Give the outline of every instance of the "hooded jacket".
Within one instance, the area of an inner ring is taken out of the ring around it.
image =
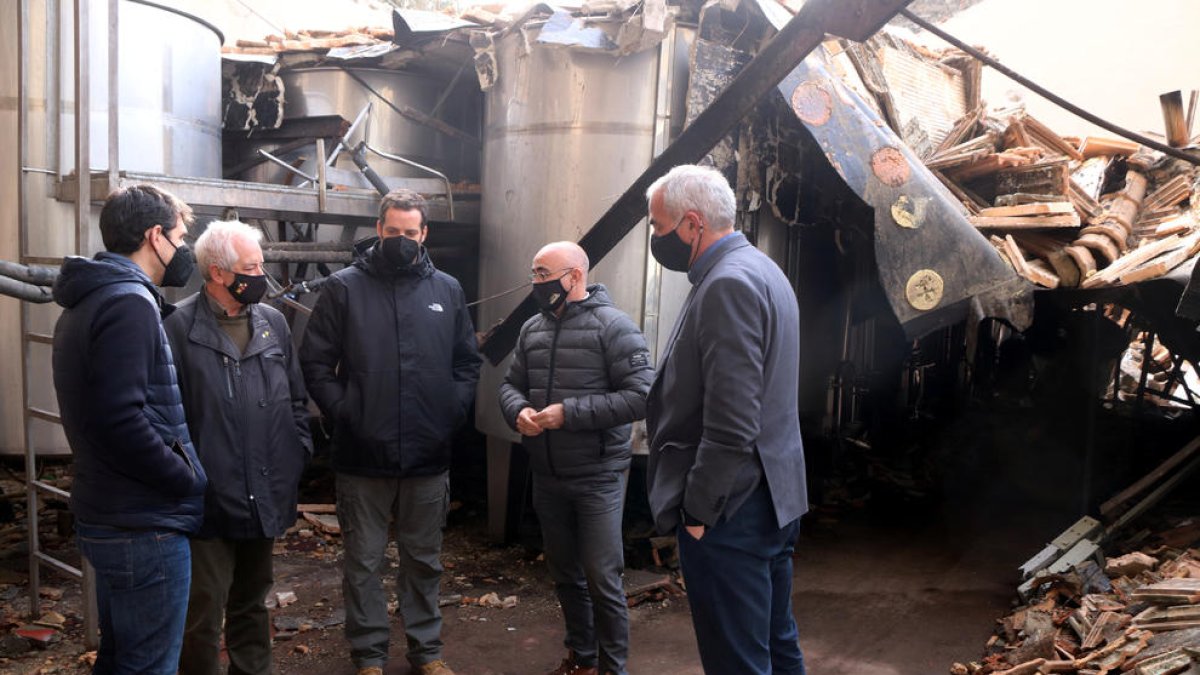
[[[505,420],[515,430],[518,413],[528,406],[538,410],[554,403],[564,404],[564,427],[523,438],[534,472],[567,477],[628,468],[631,457],[631,422],[645,417],[646,400],[654,375],[643,334],[629,317],[613,305],[603,284],[589,285],[586,299],[566,304],[561,317],[548,312],[538,313],[523,325],[513,359],[498,395]]]
[[[193,534],[201,523],[206,476],[198,460],[188,432],[171,350],[162,326],[162,316],[174,309],[164,303],[158,290],[132,259],[104,252],[92,259],[67,257],[52,291],[55,301],[66,309],[57,322],[53,342],[53,374],[63,426],[74,457],[74,478],[69,505],[79,520],[87,524],[132,529],[169,529]]]
[[[181,302],[164,325],[175,355],[186,418],[198,453],[210,479],[206,494],[204,523],[197,536],[245,539],[281,536],[295,521],[298,486],[305,463],[312,453],[305,389],[285,318],[277,309],[257,303],[246,307],[252,336],[244,351],[239,350],[219,326],[203,290]]]
[[[452,435],[462,425],[473,402],[481,362],[472,323],[460,284],[452,277],[435,269],[423,246],[414,264],[401,270],[385,259],[376,237],[358,244],[354,264],[328,277],[309,320],[300,353],[301,365],[310,395],[333,426],[334,466],[336,471],[365,476],[407,477],[439,474],[449,468]]]

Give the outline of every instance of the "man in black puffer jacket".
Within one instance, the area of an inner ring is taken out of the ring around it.
[[[309,393],[334,426],[334,467],[337,473],[337,509],[345,546],[343,592],[346,604],[346,634],[358,675],[381,675],[388,656],[389,618],[380,578],[391,521],[395,522],[401,564],[397,589],[408,645],[408,658],[416,675],[454,675],[442,660],[441,617],[438,602],[442,532],[448,508],[448,472],[452,436],[465,420],[473,402],[480,364],[473,327],[459,282],[434,268],[422,243],[428,233],[425,200],[418,194],[400,189],[386,195],[381,202],[376,238],[361,245],[353,265],[328,277],[308,324],[299,357]]]
[[[119,189],[107,198],[99,219],[106,250],[92,259],[67,257],[54,287],[54,299],[65,308],[56,326],[53,344],[53,375],[63,426],[73,454],[74,480],[70,500],[83,557],[95,568],[101,638],[94,673],[131,672],[165,675],[176,673],[190,582],[190,555],[187,536],[200,527],[206,478],[191,443],[171,351],[161,320],[171,309],[155,286],[184,286],[194,267],[190,250],[183,241],[192,210],[171,195],[148,185]]]
[[[500,404],[507,423],[522,434],[533,467],[533,501],[542,529],[545,555],[565,619],[567,656],[550,675],[626,675],[629,624],[621,577],[624,565],[621,527],[626,475],[631,459],[631,423],[644,417],[646,400],[654,375],[644,337],[631,319],[613,305],[603,284],[587,285],[589,261],[581,247],[568,241],[546,245],[534,258],[531,279],[541,313],[523,324],[512,362],[500,390]]]

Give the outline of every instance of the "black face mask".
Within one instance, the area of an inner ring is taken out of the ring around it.
[[[164,273],[160,287],[182,287],[186,285],[192,274],[196,265],[195,259],[192,251],[186,244],[176,245],[164,236],[168,243],[175,249],[175,253],[169,263],[164,263],[156,248],[155,253],[160,263],[164,265]]]
[[[671,232],[660,236],[652,235],[651,240],[651,252],[655,259],[666,269],[679,272],[688,272],[692,261],[692,247],[681,239],[678,234],[678,228],[682,221],[682,217]]]
[[[561,276],[559,279],[554,279],[532,284],[532,294],[538,306],[541,310],[553,313],[557,311],[566,301],[569,291],[563,288]]]
[[[416,241],[404,236],[395,236],[382,239],[380,244],[382,254],[387,261],[396,268],[402,270],[410,268],[415,261],[419,253],[421,245]]]
[[[260,302],[268,288],[266,275],[247,275],[239,273],[235,273],[234,281],[225,287],[233,298],[243,306]]]

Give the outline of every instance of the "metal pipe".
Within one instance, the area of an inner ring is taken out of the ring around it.
[[[270,251],[353,251],[354,245],[348,242],[315,242],[293,241],[277,241],[273,242],[264,242],[261,247],[264,252]]]
[[[454,221],[453,197],[452,192],[451,183],[446,175],[436,170],[408,159],[379,150],[363,142],[367,149],[378,156],[395,161],[425,171],[442,179],[445,185],[447,197],[448,209],[448,213],[450,221]]]
[[[263,249],[264,262],[269,263],[335,263],[348,264],[353,261],[353,253],[349,251],[303,251],[299,250],[285,251]]]
[[[364,141],[353,149],[351,156],[354,163],[363,175],[377,191],[381,196],[385,196],[390,191],[390,187],[383,180],[370,166],[366,160],[366,142]]]
[[[37,304],[44,304],[52,301],[51,291],[47,287],[30,284],[16,280],[6,276],[0,276],[0,295],[5,295]]]
[[[1135,142],[1163,153],[1200,166],[1200,158],[1109,122],[1069,102],[1012,70],[980,51],[966,44],[906,9],[901,9],[900,14],[919,26],[991,67],[1000,73],[1035,92],[1060,107],[1094,124]]]
[[[306,179],[310,182],[316,182],[317,178],[306,173],[293,166],[287,162],[263,149],[260,149],[256,152],[263,158],[283,168],[288,171]]]
[[[318,207],[318,211],[322,213],[326,212],[327,196],[325,141],[323,138],[316,139],[317,171]]]
[[[109,185],[116,185],[118,181],[119,167],[119,121],[120,117],[119,84],[119,0],[108,0],[108,62],[107,67],[108,105],[108,155],[107,168],[109,179]]]
[[[75,251],[83,251],[85,238],[90,225],[91,197],[90,169],[90,77],[88,55],[90,51],[90,39],[89,0],[74,0],[75,15],[74,20],[74,49],[73,62],[75,78],[75,169],[77,190],[75,207]]]
[[[38,286],[52,286],[59,273],[57,269],[47,267],[27,265],[0,260],[0,276],[8,277],[21,282]]]
[[[347,130],[346,134],[340,139],[334,149],[326,160],[326,167],[330,167],[334,165],[342,150],[348,148],[348,142],[359,126],[368,116],[372,108],[372,103],[368,102],[358,114]],[[297,187],[306,187],[313,181],[305,181],[298,184]],[[278,148],[276,151],[281,152]]]

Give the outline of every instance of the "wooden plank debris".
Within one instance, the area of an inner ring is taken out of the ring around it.
[[[1122,139],[1092,136],[1083,138],[1079,148],[1080,154],[1086,159],[1102,156],[1129,156],[1137,152],[1140,147],[1138,143]]]
[[[1052,214],[1069,214],[1074,213],[1074,206],[1069,202],[1047,202],[1043,203],[1032,203],[1008,206],[1000,206],[982,209],[978,215],[986,217],[991,216],[1005,217],[1012,216],[1032,216]]]
[[[1190,138],[1181,90],[1177,90],[1160,95],[1160,101],[1166,132],[1167,142],[1171,147],[1178,148],[1185,147],[1189,142]]]
[[[1017,229],[1075,228],[1081,225],[1078,213],[1073,213],[1062,215],[1038,216],[1025,217],[1021,216],[992,216],[976,215],[968,219],[976,227],[981,229],[992,228]]]

